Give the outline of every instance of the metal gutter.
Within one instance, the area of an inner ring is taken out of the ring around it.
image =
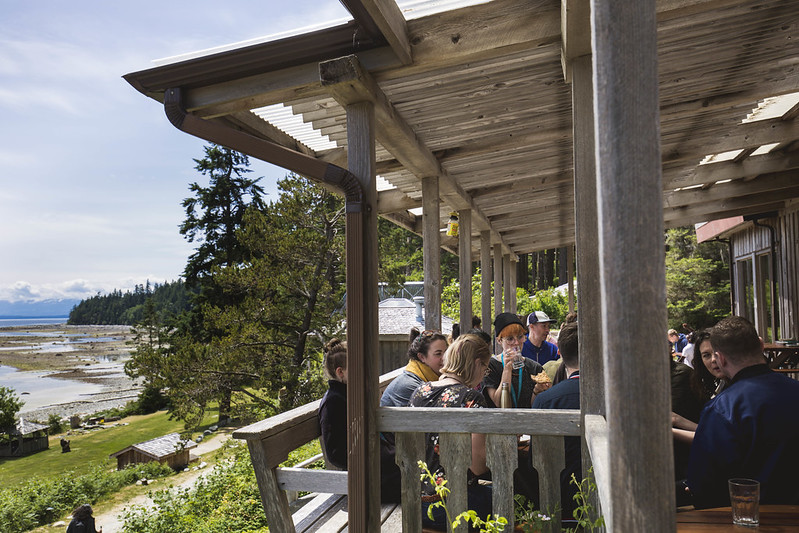
[[[340,25],[308,33],[209,54],[126,74],[122,77],[142,94],[153,96],[172,87],[195,88],[243,78],[307,63],[313,63],[385,46],[385,39],[375,40],[354,20]]]
[[[177,128],[182,131],[211,142],[225,146],[263,161],[271,163],[323,184],[329,185],[340,191],[345,198],[347,213],[361,213],[364,209],[364,194],[360,183],[354,175],[344,168],[289,149],[277,144],[235,129],[215,120],[204,120],[187,113],[183,105],[182,90],[178,88],[172,88],[165,91],[164,100],[164,108],[168,119]]]

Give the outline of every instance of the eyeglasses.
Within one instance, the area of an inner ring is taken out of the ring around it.
[[[511,342],[515,340],[516,341],[520,343],[522,343],[526,340],[526,336],[524,335],[520,335],[516,336],[501,337],[499,342]]]

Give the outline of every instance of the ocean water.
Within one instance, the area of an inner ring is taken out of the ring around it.
[[[87,396],[98,393],[103,389],[102,385],[85,383],[78,381],[45,377],[53,371],[20,371],[11,367],[0,365],[0,385],[13,389],[17,395],[24,403],[21,413],[49,405],[84,400]]]
[[[20,318],[0,319],[0,328],[6,327],[19,326],[49,325],[66,324],[68,317],[50,317],[28,318]]]

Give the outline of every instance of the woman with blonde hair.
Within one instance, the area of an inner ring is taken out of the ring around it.
[[[491,356],[488,346],[479,336],[472,334],[463,334],[446,350],[444,362],[438,381],[424,383],[414,391],[410,399],[410,407],[482,408],[487,406],[482,394],[474,389],[481,381],[486,373]],[[472,434],[472,460],[469,472],[468,496],[469,508],[475,510],[480,517],[484,517],[491,512],[491,493],[490,488],[477,484],[477,476],[487,472],[486,459],[485,434]],[[425,484],[423,488],[423,524],[434,527],[446,527],[446,518],[441,507],[434,509],[434,520],[430,520],[427,514],[427,507],[436,500],[435,492],[432,486]],[[443,473],[438,452],[438,434],[428,434],[426,450],[427,465],[436,477]]]

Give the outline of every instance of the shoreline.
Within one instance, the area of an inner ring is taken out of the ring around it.
[[[130,326],[120,325],[87,325],[73,326],[62,324],[48,325],[10,326],[0,328],[0,364],[22,371],[43,372],[45,377],[100,386],[99,392],[92,392],[66,402],[58,402],[57,396],[50,404],[26,410],[24,406],[18,415],[23,419],[46,422],[53,413],[63,419],[75,415],[86,416],[114,408],[121,408],[137,398],[142,388],[139,383],[125,375],[121,365],[130,357],[133,337]]]

